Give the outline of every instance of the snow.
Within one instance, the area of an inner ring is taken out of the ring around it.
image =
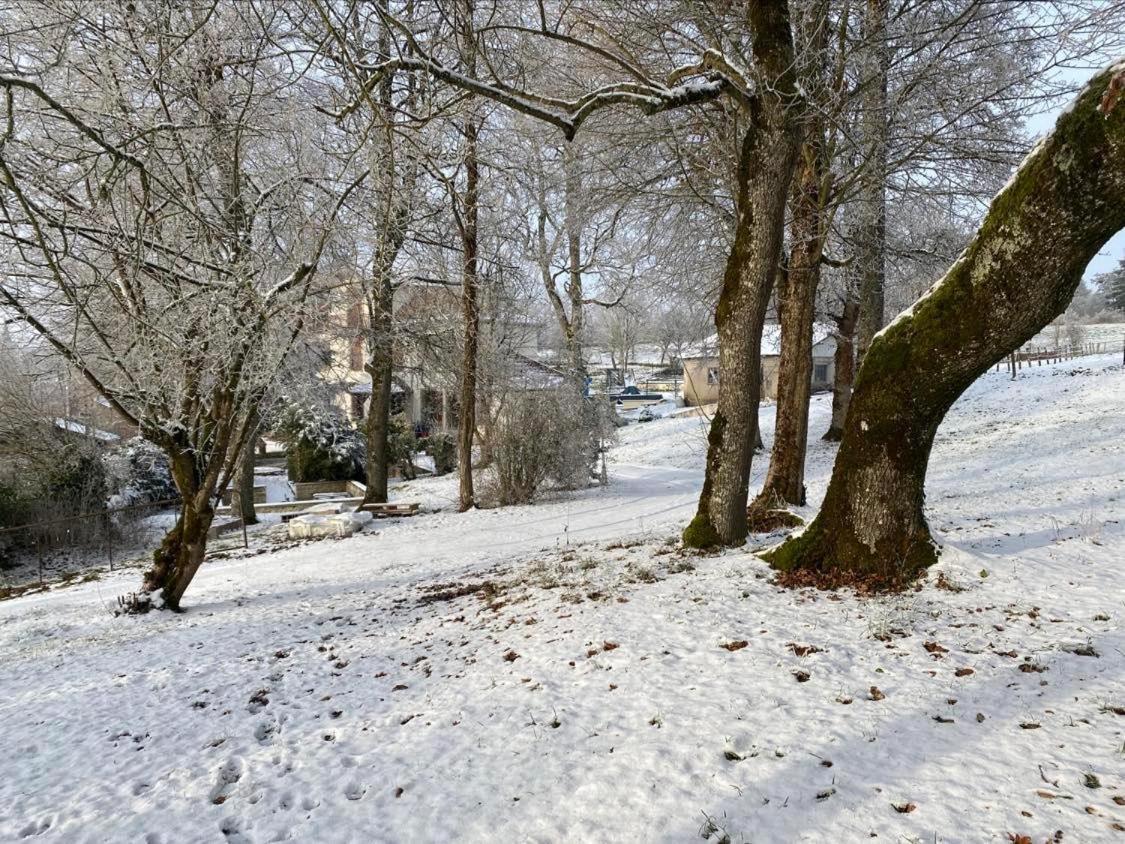
[[[89,426],[83,423],[74,420],[63,418],[54,418],[54,425],[60,429],[85,436],[90,436],[95,439],[105,442],[115,442],[120,440],[119,435]]]
[[[705,445],[706,417],[673,416],[624,428],[610,456],[611,487],[552,496],[539,505],[379,521],[358,535],[207,561],[187,595],[187,613],[114,618],[114,597],[137,586],[136,570],[0,603],[0,695],[6,752],[0,756],[0,840],[71,841],[685,841],[857,841],[1008,841],[1009,833],[1043,841],[1062,829],[1065,841],[1117,840],[1112,824],[1125,822],[1124,716],[1125,626],[1119,562],[1124,557],[1125,376],[1114,354],[983,377],[957,404],[937,437],[928,487],[930,520],[943,547],[942,560],[919,591],[882,599],[778,589],[749,549],[708,556],[680,555],[672,539],[694,511]],[[810,502],[823,497],[834,449],[816,438],[828,423],[829,401],[814,397],[808,462]],[[455,498],[456,477],[400,484],[401,498]],[[763,407],[763,437],[772,437],[772,407]],[[751,487],[759,487],[767,458],[758,456]]]
[[[777,323],[766,323],[763,328],[760,352],[762,357],[775,357],[781,355],[781,326]],[[682,357],[685,359],[717,357],[719,345],[717,334],[712,334],[701,343],[685,349]],[[828,323],[816,322],[813,327],[813,346],[824,344],[826,340],[830,342],[822,346],[820,353],[831,355],[835,349],[834,336],[835,328]]]

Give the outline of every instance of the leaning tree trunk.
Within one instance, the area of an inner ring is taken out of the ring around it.
[[[828,585],[861,581],[878,588],[902,584],[936,560],[936,549],[924,517],[924,479],[935,432],[952,404],[976,379],[1065,310],[1088,263],[1108,239],[1125,226],[1125,107],[1113,108],[1125,88],[1125,62],[1095,77],[1070,109],[1059,118],[1053,133],[1034,149],[1005,189],[995,198],[975,238],[941,280],[875,338],[859,372],[842,443],[821,512],[807,530],[765,555],[775,567],[786,571],[807,570],[812,581]]]
[[[810,138],[803,147],[791,201],[790,252],[787,269],[778,275],[777,303],[781,335],[775,431],[767,477],[753,509],[767,510],[784,505],[803,505],[805,501],[804,473],[812,370],[812,352],[816,294],[820,279],[820,261],[823,242],[821,195],[822,161],[817,142]]]
[[[837,442],[843,438],[844,425],[853,390],[856,363],[855,340],[860,306],[849,294],[843,304],[841,315],[835,318],[837,329],[835,336],[836,346],[834,357],[834,372],[832,414],[829,428],[821,438],[826,441]]]
[[[803,102],[798,93],[793,65],[793,45],[786,4],[751,4],[750,13],[756,67],[769,86],[751,101],[751,122],[742,139],[738,162],[735,237],[726,265],[715,320],[718,334],[720,378],[718,403],[709,432],[705,476],[696,516],[683,532],[683,543],[693,547],[742,544],[747,534],[747,499],[751,464],[757,436],[761,381],[760,347],[763,322],[782,247],[786,198],[801,138],[800,123]]]
[[[163,539],[161,545],[154,553],[153,567],[144,574],[142,591],[151,595],[159,592],[165,608],[179,610],[182,597],[204,559],[207,537],[214,515],[214,487],[206,480],[217,473],[201,476],[194,462],[194,454],[185,450],[171,455],[173,477],[181,494],[181,509],[176,523]],[[141,608],[148,608],[149,604],[146,600]]]
[[[393,323],[391,267],[380,265],[369,300],[369,320],[367,357],[365,368],[371,378],[372,387],[370,404],[365,422],[366,457],[366,490],[363,503],[386,503],[388,498],[389,456],[388,440],[390,421],[393,356]]]

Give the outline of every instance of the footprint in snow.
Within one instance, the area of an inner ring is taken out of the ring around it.
[[[30,822],[21,829],[20,834],[21,838],[28,838],[40,835],[48,831],[51,826],[51,820],[45,819],[37,822],[35,821]]]
[[[281,728],[280,724],[276,719],[271,717],[260,722],[256,727],[254,733],[256,740],[263,744],[268,743]]]
[[[367,787],[359,783],[353,781],[344,789],[344,795],[348,800],[355,801],[361,799],[366,793]]]
[[[221,766],[217,775],[217,781],[210,794],[210,802],[217,805],[222,804],[228,797],[233,787],[241,778],[244,772],[244,765],[240,757],[232,757]]]
[[[227,841],[233,844],[250,844],[251,840],[248,836],[243,833],[243,822],[238,818],[234,816],[229,816],[220,821],[219,828]]]

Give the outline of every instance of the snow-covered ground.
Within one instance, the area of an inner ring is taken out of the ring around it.
[[[747,551],[682,556],[673,538],[692,513],[701,478],[706,418],[674,416],[624,428],[611,455],[612,486],[549,499],[536,506],[458,514],[448,510],[380,524],[357,537],[208,562],[191,587],[186,614],[114,618],[114,597],[136,586],[136,571],[0,603],[0,840],[73,841],[686,841],[854,841],[874,836],[893,841],[1118,841],[1125,820],[1125,613],[1119,561],[1125,558],[1125,372],[1109,356],[986,376],[956,405],[935,446],[929,484],[930,518],[944,549],[940,565],[916,592],[875,600],[773,587],[768,568]],[[813,398],[808,488],[812,503],[824,493],[833,451],[815,438],[828,423],[828,397]],[[440,506],[456,493],[449,477],[402,484],[398,493]],[[771,440],[773,410],[762,408],[763,436]],[[759,485],[767,460],[763,454],[753,468]]]

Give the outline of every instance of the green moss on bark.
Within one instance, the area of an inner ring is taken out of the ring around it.
[[[723,543],[707,515],[701,513],[696,515],[683,532],[682,540],[685,547],[704,549],[718,547]]]

